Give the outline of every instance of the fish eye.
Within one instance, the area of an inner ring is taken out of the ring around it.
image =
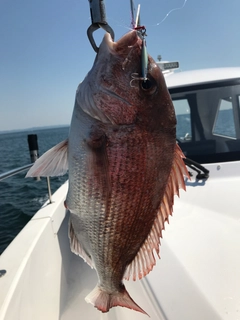
[[[140,86],[141,88],[145,93],[152,94],[156,91],[157,88],[156,83],[153,79],[147,78],[146,80],[143,80],[140,82]]]
[[[151,89],[152,88],[152,84],[151,80],[147,79],[145,80],[143,80],[141,84],[142,88],[142,89],[147,90]]]

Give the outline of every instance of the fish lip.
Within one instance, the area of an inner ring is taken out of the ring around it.
[[[106,45],[111,53],[116,54],[123,49],[127,50],[126,49],[131,47],[138,43],[138,42],[141,43],[142,41],[139,37],[136,30],[131,30],[131,31],[127,33],[117,41],[115,43],[113,40],[110,34],[108,33],[106,33],[104,37],[104,41],[103,41]]]

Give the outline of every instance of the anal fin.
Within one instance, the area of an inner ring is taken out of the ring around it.
[[[70,220],[69,225],[69,231],[70,247],[71,251],[77,255],[81,256],[86,263],[92,268],[94,268],[94,265],[92,260],[83,248],[81,244],[79,242],[75,234],[74,229]]]

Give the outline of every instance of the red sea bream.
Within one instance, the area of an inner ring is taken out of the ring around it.
[[[185,188],[183,175],[189,175],[182,159],[184,157],[176,142],[176,119],[173,105],[162,74],[154,60],[149,55],[148,60],[147,81],[135,75],[141,75],[141,56],[142,42],[136,31],[130,31],[117,42],[113,42],[109,34],[105,35],[92,68],[77,90],[74,110],[68,139],[51,149],[40,158],[29,172],[27,176],[51,176],[63,174],[69,169],[69,188],[65,204],[70,213],[69,230],[71,250],[82,257],[88,264],[96,270],[99,280],[94,290],[86,297],[86,301],[91,303],[102,312],[107,312],[111,307],[121,306],[145,313],[133,300],[128,293],[123,283],[124,278],[140,279],[149,273],[155,264],[155,255],[159,255],[160,239],[164,225],[172,211],[174,194],[178,194],[180,188]]]

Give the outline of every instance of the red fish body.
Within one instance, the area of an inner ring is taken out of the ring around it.
[[[62,173],[69,168],[69,187],[66,204],[70,213],[69,234],[72,251],[81,256],[97,271],[99,281],[95,289],[85,299],[104,313],[117,304],[145,313],[130,297],[122,282],[124,275],[127,279],[132,275],[133,279],[141,278],[151,271],[155,263],[154,251],[159,255],[160,236],[165,223],[172,211],[174,193],[178,195],[178,189],[184,186],[183,174],[188,175],[182,159],[183,155],[176,144],[176,121],[174,109],[161,71],[152,58],[148,56],[148,81],[140,80],[136,75],[141,73],[141,51],[142,41],[138,36],[136,31],[131,31],[116,43],[106,34],[92,68],[88,75],[78,88],[68,141],[58,145],[41,158],[31,170],[29,175],[48,175]],[[53,169],[54,164],[59,170]]]

